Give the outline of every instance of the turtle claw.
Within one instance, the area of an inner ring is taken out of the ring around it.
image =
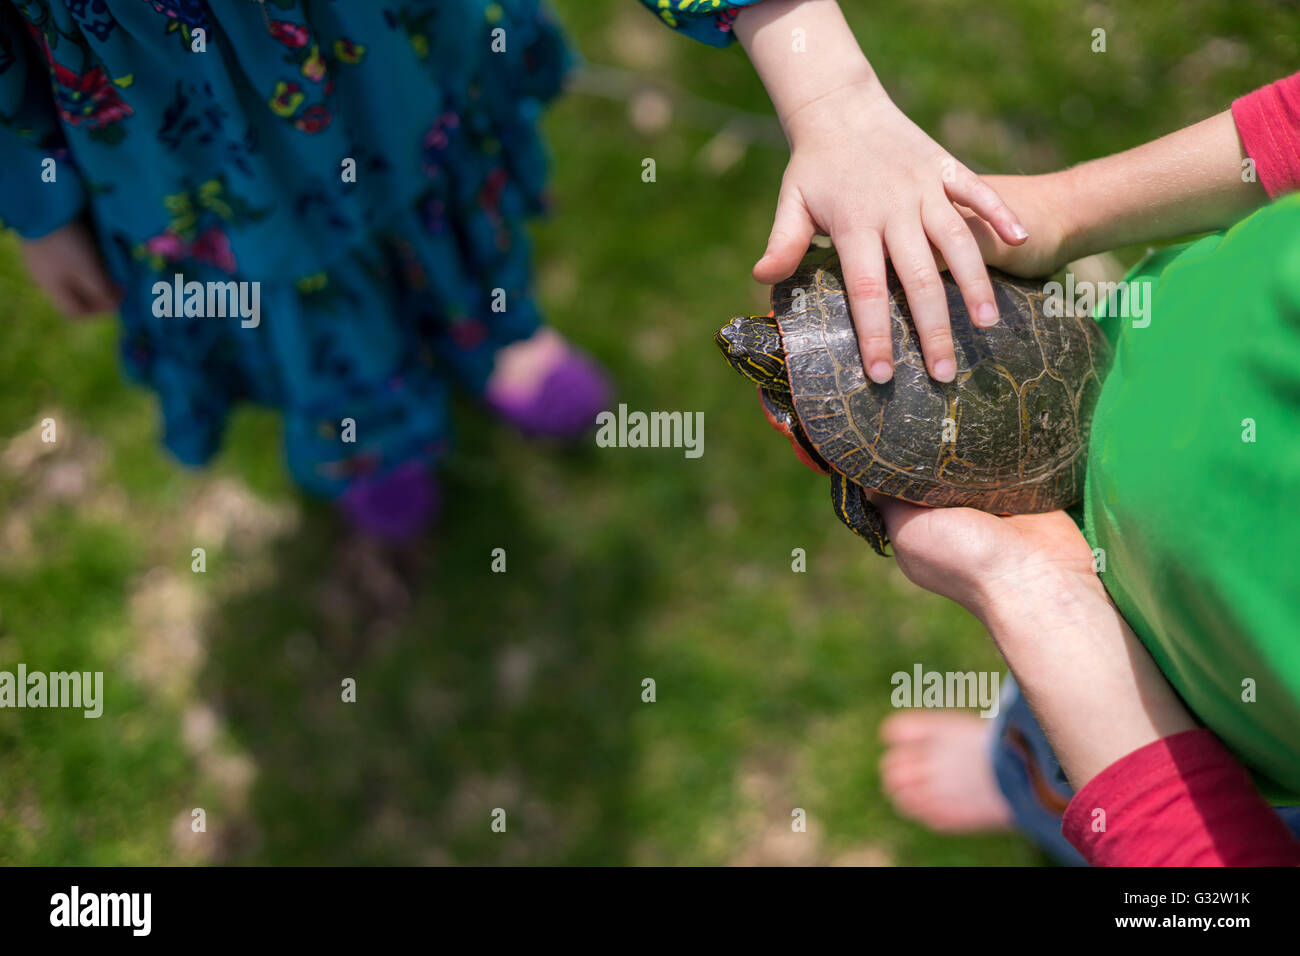
[[[853,532],[866,540],[877,554],[883,557],[891,556],[885,549],[888,543],[888,537],[883,518],[877,508],[868,500],[864,489],[838,472],[831,471],[832,506],[836,516]]]

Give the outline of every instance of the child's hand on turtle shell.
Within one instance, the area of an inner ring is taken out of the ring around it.
[[[978,245],[956,203],[981,217],[1008,246],[1024,241],[1027,233],[997,192],[939,146],[893,104],[869,64],[834,0],[768,0],[743,9],[733,26],[770,95],[791,147],[767,249],[752,271],[756,280],[770,285],[791,277],[816,231],[830,236],[838,249],[864,367],[869,379],[879,383],[892,378],[893,349],[885,259],[887,253],[905,290],[930,374],[941,382],[954,380],[956,368],[947,298],[932,247],[946,260],[974,322],[987,326],[997,322],[997,304]]]
[[[961,289],[970,316],[978,326],[992,326],[998,319],[996,300],[972,228],[954,204],[969,208],[985,230],[1008,247],[1024,241],[1027,232],[993,188],[959,163],[898,110],[877,87],[849,86],[806,106],[785,120],[792,147],[766,252],[754,268],[754,278],[771,285],[791,276],[816,232],[829,235],[838,250],[865,370],[873,382],[891,379],[893,355],[885,256],[889,257],[905,291],[930,374],[939,381],[952,381],[956,367],[947,301],[934,252],[939,252]]]

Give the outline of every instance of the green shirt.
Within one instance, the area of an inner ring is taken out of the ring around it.
[[[1149,326],[1118,316],[1100,320],[1116,349],[1115,363],[1101,393],[1093,423],[1085,497],[1085,533],[1093,547],[1104,550],[1103,581],[1115,602],[1190,709],[1253,771],[1264,793],[1277,803],[1300,803],[1300,455],[1300,201],[1300,194],[1269,205],[1224,233],[1151,255],[1129,274],[1129,281],[1150,281]]]

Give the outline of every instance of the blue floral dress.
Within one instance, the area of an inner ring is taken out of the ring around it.
[[[447,384],[452,378],[481,394],[499,347],[532,334],[540,321],[531,299],[527,218],[543,211],[547,156],[535,128],[542,106],[559,91],[572,58],[560,32],[538,0],[0,0],[0,220],[26,238],[38,238],[84,215],[92,223],[111,276],[124,290],[121,345],[126,369],[160,396],[164,442],[181,461],[201,465],[217,450],[231,406],[247,399],[283,410],[289,471],[304,488],[334,497],[355,477],[377,475],[410,461],[435,464],[448,447]],[[156,314],[157,282],[258,282],[261,315],[255,325],[234,317]],[[643,1],[667,23],[713,44],[726,44],[736,3]]]
[[[183,461],[199,465],[215,453],[232,404],[249,399],[283,409],[290,472],[307,489],[334,496],[355,476],[379,473],[413,459],[436,463],[447,443],[446,382],[453,377],[481,393],[500,346],[532,334],[540,320],[530,298],[527,218],[542,211],[547,159],[535,128],[543,104],[559,91],[570,57],[561,34],[538,0],[264,0],[0,0],[0,219],[24,237],[37,238],[85,214],[92,222],[111,275],[124,291],[122,349],[126,367],[160,395],[165,443]],[[155,316],[155,284],[177,274],[187,282],[260,282],[260,321],[254,326],[237,318]],[[355,441],[344,441],[345,419],[352,419]]]

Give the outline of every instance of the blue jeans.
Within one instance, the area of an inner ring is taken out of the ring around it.
[[[1074,793],[1044,735],[1011,677],[1006,675],[991,757],[998,783],[1011,807],[1018,829],[1059,863],[1067,865],[1086,865],[1086,861],[1063,836],[1061,829],[1063,813]],[[1300,838],[1300,807],[1278,807],[1277,811],[1287,826]]]

